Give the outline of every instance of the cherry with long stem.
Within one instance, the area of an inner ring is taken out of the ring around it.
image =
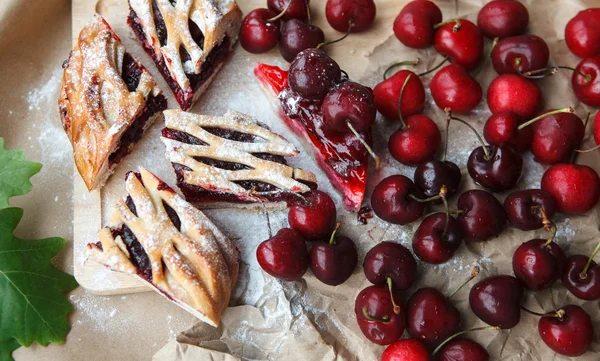
[[[563,113],[573,113],[576,111],[571,107],[565,107],[567,108],[563,108],[544,113],[528,121],[523,123],[516,128],[520,130],[547,116]]]
[[[383,78],[385,80],[386,80],[390,77],[388,76],[391,71],[397,67],[410,65],[414,66],[419,64],[420,60],[419,58],[418,58],[414,60],[402,61],[391,65],[384,71]]]
[[[466,121],[460,118],[453,116],[450,109],[446,108],[444,111],[446,112],[447,118],[448,119],[457,121],[465,125],[472,130],[477,137],[482,146],[482,149],[485,155],[485,157],[484,155],[485,160],[489,160],[491,156],[487,146],[483,138],[475,128],[470,124]]]
[[[518,73],[522,76],[529,79],[540,79],[557,74],[560,69],[570,70],[578,74],[584,78],[586,82],[592,81],[592,76],[588,74],[584,74],[580,71],[575,68],[567,66],[552,66],[554,67],[549,67],[530,71],[521,73]]]
[[[330,41],[324,42],[318,45],[316,49],[320,49],[324,47],[341,41],[348,37],[351,34],[354,21],[351,17],[349,20],[349,26],[347,32],[341,37],[337,39]]]
[[[585,280],[587,277],[587,272],[591,265],[595,257],[600,250],[600,243],[598,243],[593,252],[588,259],[588,260],[583,270],[582,271],[579,275],[580,279]]]
[[[521,309],[526,312],[532,315],[542,317],[550,317],[562,319],[564,317],[565,313],[564,309],[559,309],[559,310],[547,313],[540,313],[533,311],[530,310],[523,306],[521,306]]]
[[[500,327],[494,326],[484,326],[486,327],[481,327],[469,329],[467,330],[461,331],[451,336],[443,342],[433,351],[433,355],[436,355],[443,347],[445,345],[449,342],[458,337],[467,333],[471,332],[489,330],[500,330]]]
[[[480,271],[480,267],[476,265],[473,269],[470,276],[457,288],[448,296],[447,295],[448,300],[452,299],[455,295],[471,281],[479,275]]]

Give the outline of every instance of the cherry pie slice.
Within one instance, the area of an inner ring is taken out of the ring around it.
[[[173,166],[177,177],[177,184],[188,201],[197,204],[276,202],[284,201],[290,204],[304,199],[301,194],[316,188],[316,176],[310,172],[288,166],[284,157],[290,157],[298,154],[298,150],[284,138],[273,132],[250,116],[230,110],[223,116],[198,115],[177,110],[164,111],[166,128],[162,131],[162,140],[166,147],[166,156]]]
[[[288,72],[277,67],[264,64],[257,64],[254,71],[257,77],[277,102],[278,114],[292,131],[309,142],[314,150],[314,155],[319,165],[328,176],[331,182],[342,194],[346,208],[351,211],[359,211],[365,192],[369,156],[366,147],[351,133],[339,133],[331,131],[324,127],[321,109],[321,100],[306,99],[293,92],[288,85]],[[360,133],[367,143],[371,143],[372,137],[370,133]]]
[[[189,110],[210,84],[228,57],[238,36],[243,14],[234,0],[129,0],[130,13],[127,21],[146,51],[153,59],[165,79],[171,88],[182,110]]]
[[[88,257],[106,266],[112,270],[135,275],[161,294],[201,320],[217,327],[222,313],[228,305],[232,290],[236,284],[239,268],[239,253],[233,243],[200,211],[188,203],[157,177],[145,169],[140,167],[140,173],[129,172],[126,177],[125,186],[129,196],[117,203],[108,228],[102,229],[99,233],[100,242],[88,244]]]
[[[64,70],[61,93],[58,103],[63,127],[72,144],[76,166],[88,189],[91,190],[102,187],[116,165],[126,156],[160,112],[167,108],[167,102],[150,73],[126,51],[118,36],[101,16],[96,14],[88,25],[82,29],[75,47],[63,65]]]

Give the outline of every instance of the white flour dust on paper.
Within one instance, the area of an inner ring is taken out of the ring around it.
[[[48,104],[52,102],[55,102],[58,97],[58,93],[62,76],[62,69],[59,68],[54,70],[51,77],[45,82],[39,86],[34,88],[28,92],[26,98],[28,105],[29,111],[45,109],[49,109]]]

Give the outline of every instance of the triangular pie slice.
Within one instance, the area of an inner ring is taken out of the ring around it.
[[[63,127],[73,146],[75,164],[88,189],[101,188],[116,166],[133,148],[134,144],[140,140],[144,132],[167,106],[167,102],[150,73],[126,51],[117,35],[100,15],[96,14],[88,25],[82,29],[75,47],[63,65],[64,70],[61,93],[58,103]]]
[[[278,67],[264,64],[257,64],[254,70],[255,74],[276,104],[279,115],[288,127],[296,134],[307,141],[312,147],[315,159],[328,176],[333,186],[342,193],[345,207],[351,211],[359,211],[365,192],[369,156],[366,148],[351,132],[345,133],[339,133],[331,131],[324,127],[321,109],[321,100],[304,99],[290,89],[288,85],[288,72]],[[372,137],[370,132],[359,133],[370,144]]]
[[[166,147],[166,157],[172,164],[177,177],[177,184],[187,200],[197,205],[227,205],[227,203],[261,203],[282,202],[293,203],[304,200],[302,194],[317,188],[317,179],[313,173],[288,166],[285,157],[297,156],[298,151],[291,143],[250,116],[230,110],[222,116],[199,115],[176,110],[164,111],[166,128],[162,131],[162,140]]]
[[[236,284],[239,268],[239,253],[233,243],[200,211],[188,203],[160,179],[145,169],[140,167],[140,173],[129,172],[126,177],[125,186],[129,197],[118,202],[110,220],[109,227],[102,229],[99,233],[100,242],[88,244],[88,257],[116,271],[132,274],[138,277],[164,296],[201,320],[217,327],[223,312],[228,306],[232,290]]]

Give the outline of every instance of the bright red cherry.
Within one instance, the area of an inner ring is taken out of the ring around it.
[[[292,229],[288,228],[283,228],[274,236],[259,245],[256,252],[258,262],[263,270],[272,276],[285,281],[295,281],[300,279],[309,267],[309,256],[306,244],[299,233]]]
[[[353,33],[365,31],[371,27],[376,17],[376,6],[373,0],[327,0],[325,11],[327,20],[334,29],[340,32],[347,32],[350,28]]]
[[[519,280],[511,276],[505,275],[499,275],[488,278],[477,283],[471,290],[469,297],[470,306],[473,312],[484,322],[492,326],[497,326],[503,329],[508,329],[512,328],[518,324],[520,320],[520,305],[524,290],[522,285]]]
[[[280,24],[279,19],[272,21],[269,20],[276,17],[278,14],[268,9],[258,8],[247,14],[243,20],[239,36],[242,47],[247,51],[255,54],[267,52],[276,46],[280,35]]]
[[[541,37],[534,35],[524,35],[506,38],[499,41],[493,49],[491,55],[491,60],[494,68],[498,74],[511,73],[522,73],[542,69],[547,67],[549,59],[549,48],[547,44]]]
[[[589,348],[593,340],[594,329],[591,317],[580,307],[576,305],[568,305],[556,311],[556,315],[551,314],[540,318],[538,325],[538,329],[540,336],[547,346],[557,353],[567,356],[576,357],[583,355]]]
[[[465,113],[475,108],[481,102],[483,91],[479,83],[460,65],[451,64],[444,67],[437,72],[431,81],[430,86],[432,96],[437,105],[442,109],[450,108],[453,113]]]
[[[516,191],[508,195],[504,202],[504,208],[508,219],[511,224],[518,229],[526,231],[538,229],[544,227],[545,219],[548,220],[553,216],[556,210],[556,203],[550,193],[544,190],[538,189],[529,189]]]
[[[576,213],[584,213],[592,209],[597,203],[600,196],[600,179],[597,173],[591,168],[585,165],[581,165],[561,163],[562,164],[556,164],[546,170],[542,178],[541,184],[541,188],[551,194],[556,203],[558,212],[569,214]]]
[[[491,145],[498,145],[505,144],[510,146],[519,152],[523,152],[529,148],[533,134],[532,127],[525,127],[519,130],[517,127],[523,123],[523,119],[516,114],[508,111],[503,111],[491,115],[488,119],[484,127],[484,136],[487,142]]]
[[[297,231],[306,239],[314,241],[324,239],[332,233],[336,224],[336,207],[334,202],[330,196],[326,193],[318,190],[314,190],[304,195],[306,202],[298,202],[291,206],[288,213],[288,220],[290,227]]]
[[[351,276],[356,267],[358,258],[356,246],[350,238],[333,233],[328,242],[320,242],[312,246],[309,254],[311,271],[320,281],[328,285],[335,286],[342,284]]]
[[[427,0],[416,0],[410,2],[404,6],[394,21],[393,28],[396,37],[405,45],[412,48],[425,48],[432,45],[435,32],[434,26],[442,22],[442,14],[440,9],[434,2]]]
[[[490,193],[482,190],[468,190],[460,195],[457,204],[457,208],[462,212],[456,217],[462,228],[467,241],[485,241],[497,236],[501,233],[505,226],[506,222],[506,215],[501,203]]]
[[[406,305],[407,319],[407,330],[410,336],[427,344],[434,344],[444,340],[457,331],[461,323],[461,317],[457,308],[449,302],[448,298],[437,289],[428,287],[419,289],[411,296]]]
[[[381,345],[388,345],[400,339],[405,329],[405,313],[404,308],[401,304],[401,298],[399,294],[396,290],[391,290],[386,286],[369,286],[360,292],[355,301],[355,313],[359,327],[367,339],[376,344]]]
[[[397,160],[404,165],[415,166],[433,158],[437,152],[441,143],[441,135],[437,124],[427,116],[421,114],[417,114],[407,117],[404,125],[390,136],[388,144],[390,154]]]
[[[366,278],[371,282],[377,285],[383,285],[391,281],[394,289],[403,290],[410,288],[414,282],[416,277],[416,263],[410,251],[405,247],[398,243],[389,241],[384,241],[373,247],[367,254],[364,260],[363,267]]]
[[[548,287],[562,276],[566,260],[566,257],[560,246],[552,241],[553,237],[549,240],[541,239],[535,239],[522,243],[515,251],[512,262],[513,270],[516,277],[530,290],[539,291]]]
[[[414,184],[410,179],[402,175],[393,175],[382,180],[374,189],[371,199],[371,207],[376,215],[383,220],[391,223],[403,225],[413,222],[422,216],[426,204],[412,198],[423,199],[423,194]]]
[[[527,8],[517,0],[495,0],[486,4],[479,12],[477,23],[483,34],[489,38],[501,38],[518,35],[524,33],[529,23],[529,14]]]
[[[413,339],[402,339],[392,344],[385,349],[381,357],[381,361],[429,361],[431,360],[429,352],[424,344],[417,340]]]
[[[402,100],[400,106],[402,113],[402,117],[407,117],[421,111],[424,107],[425,95],[425,91],[422,83],[419,77],[411,71],[407,70],[401,70],[396,73],[375,86],[373,92],[377,109],[384,116],[389,119],[400,120],[398,107],[400,94],[407,77],[410,76],[402,94]]]
[[[436,354],[436,361],[489,361],[490,357],[485,348],[478,343],[470,339],[464,338],[457,338],[451,340],[439,349],[439,350]]]
[[[580,58],[584,58],[597,55],[600,55],[600,8],[591,8],[579,12],[578,14],[567,23],[565,30],[565,38],[567,45],[572,52]]]
[[[338,64],[322,50],[312,48],[303,51],[299,53],[290,65],[288,76],[289,85],[292,90],[305,98],[312,99],[323,99],[328,93],[341,79],[341,71]]]
[[[547,111],[542,114],[548,114],[531,125],[533,129],[533,135],[531,145],[531,150],[534,155],[536,160],[542,163],[553,164],[569,160],[573,152],[582,142],[585,132],[585,128],[582,120],[576,115],[570,112],[551,114],[554,111]]]
[[[349,131],[349,123],[358,132],[368,131],[375,120],[377,111],[374,103],[372,91],[368,88],[352,81],[347,81],[338,85],[327,94],[322,103],[321,107],[323,114],[323,119],[324,123],[327,128],[335,131],[344,133]]]
[[[277,14],[281,13],[285,11],[282,17],[285,20],[289,20],[296,19],[305,22],[309,21],[309,6],[310,0],[267,0],[267,4],[269,9]]]
[[[461,226],[455,218],[444,213],[433,213],[425,218],[415,232],[412,243],[414,253],[425,262],[433,264],[440,264],[445,262],[451,258],[462,243],[463,233]]]
[[[493,192],[502,192],[514,188],[522,175],[523,161],[521,154],[508,145],[502,144],[498,146],[481,146],[474,149],[468,159],[467,168],[470,176],[475,182]]]
[[[589,106],[600,107],[600,56],[592,56],[581,61],[576,68],[577,72],[573,72],[571,83],[576,96],[581,101]]]
[[[285,22],[281,27],[281,32],[279,40],[279,49],[282,56],[286,61],[291,62],[294,60],[298,53],[309,48],[315,48],[326,40],[323,31],[318,26],[306,23],[300,20],[292,19]]]
[[[439,27],[435,34],[434,41],[434,46],[437,52],[444,56],[448,56],[452,63],[463,67],[468,70],[475,69],[479,64],[483,55],[483,37],[478,27],[470,21],[465,19],[461,19],[447,23]]]
[[[538,111],[542,103],[542,94],[540,88],[535,84],[529,80],[515,74],[502,74],[494,79],[489,86],[487,95],[488,105],[492,113],[496,113],[508,111],[516,114],[525,119],[532,118]]]

